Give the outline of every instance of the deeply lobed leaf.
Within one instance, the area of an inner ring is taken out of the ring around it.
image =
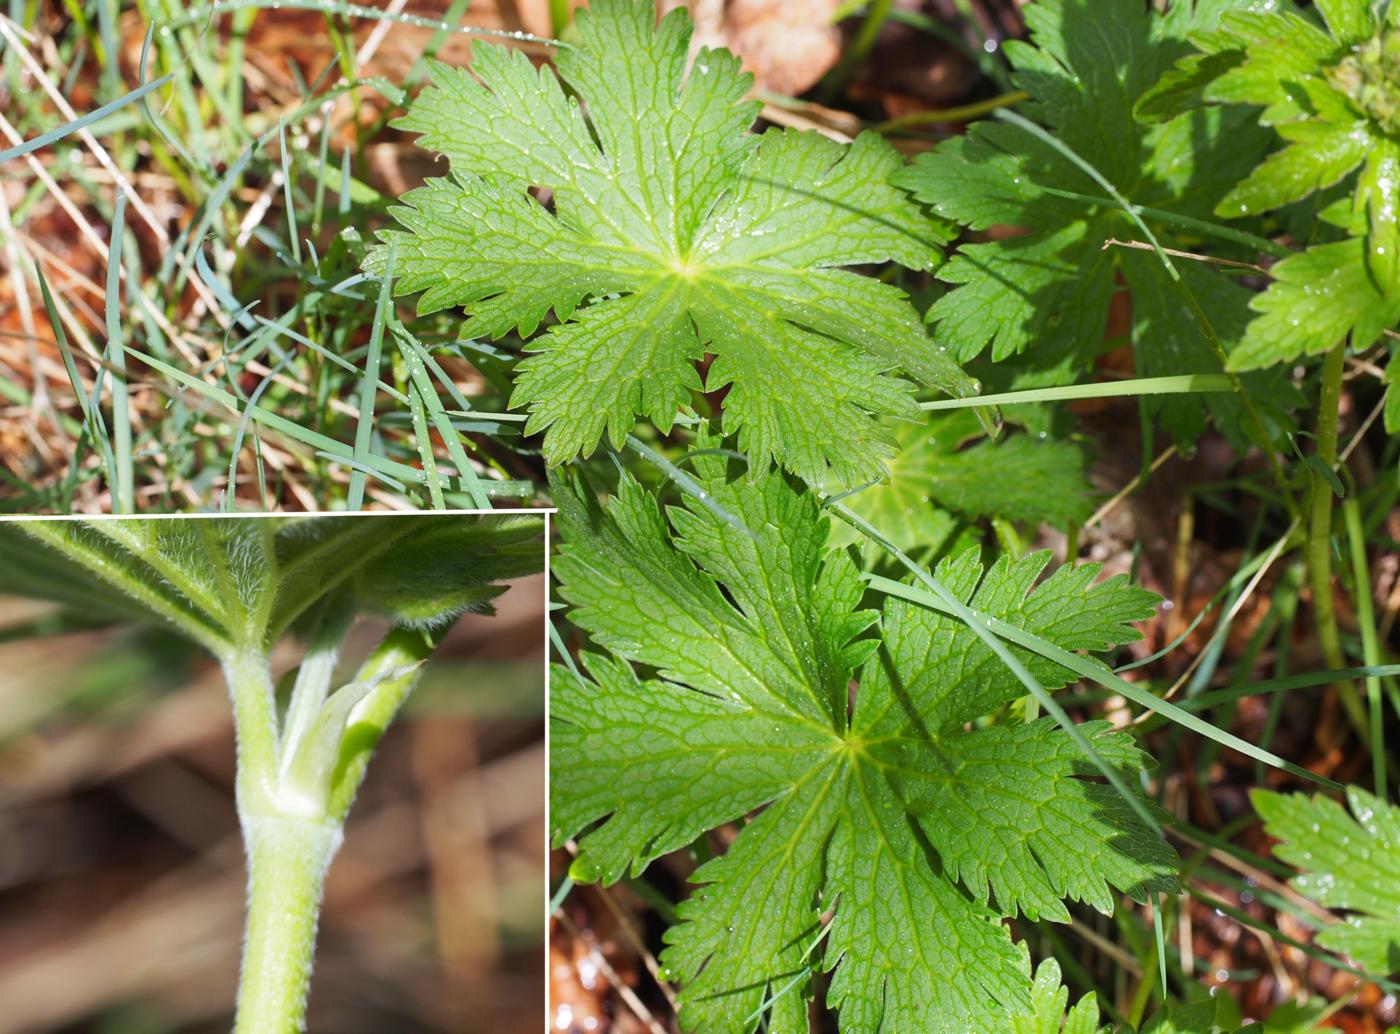
[[[1108,1034],[1108,1028],[1100,1028],[1098,1004],[1093,994],[1084,995],[1066,1014],[1069,992],[1061,983],[1060,967],[1053,958],[1045,958],[1036,969],[1032,993],[1032,1011],[1013,1018],[1010,1034]]]
[[[1240,370],[1270,366],[1328,350],[1349,338],[1354,347],[1365,348],[1400,317],[1400,142],[1392,112],[1400,110],[1394,72],[1400,65],[1400,31],[1382,26],[1366,0],[1335,0],[1316,5],[1326,24],[1320,26],[1290,6],[1244,6],[1222,18],[1219,30],[1193,37],[1204,53],[1187,56],[1144,99],[1138,113],[1155,118],[1202,103],[1257,106],[1259,124],[1273,128],[1284,144],[1257,164],[1214,208],[1217,216],[1239,217],[1276,211],[1343,183],[1350,198],[1328,207],[1323,219],[1347,229],[1350,240],[1315,245],[1275,266],[1271,285],[1250,304],[1257,311],[1230,363]]]
[[[759,467],[773,460],[810,482],[858,483],[878,475],[893,444],[880,418],[917,418],[906,375],[949,394],[970,394],[976,385],[930,341],[916,311],[896,288],[839,267],[893,261],[919,270],[935,267],[946,232],[886,181],[901,163],[897,153],[873,133],[845,148],[813,132],[748,132],[759,106],[744,99],[751,82],[728,51],[704,49],[688,63],[691,22],[679,11],[655,25],[649,0],[601,0],[577,16],[578,41],[560,50],[555,73],[499,46],[478,43],[471,71],[435,65],[434,82],[398,124],[448,156],[453,173],[407,195],[367,268],[382,272],[392,247],[399,292],[423,291],[420,310],[465,306],[467,335],[531,337],[552,311],[557,321],[526,346],[534,354],[520,364],[511,404],[530,408],[527,432],[544,431],[544,454],[552,464],[591,453],[602,438],[619,447],[639,414],[666,431],[697,391],[727,388],[723,424]],[[695,365],[706,353],[714,356],[703,383]],[[552,211],[528,192],[548,188]]]
[[[878,615],[862,609],[863,585],[848,555],[830,549],[816,500],[774,473],[730,483],[717,456],[701,457],[694,464],[707,499],[743,523],[746,535],[694,498],[666,513],[626,474],[606,510],[578,475],[555,481],[563,544],[554,568],[573,620],[611,655],[584,653],[580,673],[557,667],[552,706],[552,838],[580,838],[575,878],[610,882],[724,823],[746,822],[726,852],[697,870],[662,961],[683,985],[681,1023],[688,1031],[752,1031],[771,994],[769,1031],[805,1032],[804,988],[813,965],[834,971],[828,995],[846,1032],[1003,1030],[1008,1017],[1029,1008],[1027,968],[997,917],[1021,913],[1064,919],[1066,897],[1112,910],[1114,888],[1140,895],[1173,886],[1174,856],[1111,791],[1084,778],[1092,770],[1064,733],[1044,723],[966,728],[1025,693],[977,635],[945,616],[894,599],[885,604],[880,638],[866,634]],[[1063,568],[1034,588],[1049,554],[999,561],[987,572],[971,550],[938,568],[943,583],[978,609],[1072,649],[1102,650],[1136,637],[1130,623],[1151,615],[1156,597],[1118,578],[1096,583],[1097,567]],[[1132,773],[1147,760],[1123,736],[1092,725],[1086,730],[1107,762]],[[1016,650],[1045,686],[1062,687],[1075,677],[1059,664]],[[823,934],[820,915],[831,908],[836,914]]]
[[[935,148],[894,178],[938,214],[977,232],[1001,225],[1025,232],[985,243],[965,243],[937,275],[952,287],[928,312],[938,335],[965,362],[987,350],[995,363],[1023,355],[1019,387],[1065,383],[1081,378],[1105,335],[1111,299],[1125,277],[1135,305],[1132,335],[1137,373],[1148,376],[1219,372],[1219,359],[1158,256],[1106,246],[1110,239],[1141,241],[1142,229],[1109,198],[1097,204],[1082,198],[1104,197],[1104,189],[1067,157],[1020,126],[989,119]],[[1229,0],[1174,0],[1162,15],[1133,0],[1038,0],[1025,8],[1031,42],[1007,44],[1015,84],[1032,97],[1022,110],[1108,180],[1128,201],[1199,219],[1262,157],[1269,138],[1240,111],[1170,109],[1160,125],[1135,122],[1133,112],[1174,59],[1188,50],[1187,36],[1213,29],[1225,12],[1246,5]],[[1237,343],[1248,320],[1248,294],[1208,267],[1177,261],[1178,270],[1228,349]],[[1196,442],[1209,413],[1229,434],[1243,423],[1239,401],[1229,394],[1145,399],[1182,448]],[[1274,397],[1274,384],[1250,384],[1263,397]]]
[[[1300,893],[1325,906],[1349,911],[1342,923],[1326,926],[1317,933],[1315,941],[1324,947],[1343,954],[1380,976],[1400,972],[1400,809],[1352,785],[1345,793],[1350,814],[1337,802],[1327,797],[1254,791],[1251,797],[1268,833],[1282,841],[1273,849],[1276,856],[1301,870],[1291,883]]]

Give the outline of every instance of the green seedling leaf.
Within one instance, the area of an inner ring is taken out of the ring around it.
[[[552,839],[580,838],[573,879],[611,883],[722,824],[748,820],[726,851],[693,874],[697,889],[681,906],[661,961],[680,983],[682,1029],[730,1034],[754,1030],[768,1002],[768,1031],[805,1031],[807,988],[797,977],[810,964],[832,973],[828,994],[845,1032],[1002,1030],[1031,1007],[1029,968],[998,918],[1018,914],[1064,921],[1067,897],[1111,912],[1117,890],[1141,897],[1175,886],[1173,853],[1108,786],[1065,734],[1047,722],[967,728],[1025,694],[1020,681],[973,631],[954,619],[892,599],[880,613],[859,609],[865,590],[847,553],[831,549],[817,500],[775,472],[728,482],[723,456],[696,456],[693,470],[705,493],[752,532],[743,535],[693,497],[666,513],[626,474],[606,511],[577,475],[554,482],[563,544],[554,568],[572,620],[610,653],[584,653],[580,671],[556,667],[552,705]],[[1096,567],[1063,568],[1033,590],[1048,553],[983,568],[974,550],[938,568],[960,597],[1074,650],[1102,650],[1137,637],[1130,623],[1152,615],[1157,597],[1118,578],[1095,584]],[[1127,737],[1097,722],[1082,728],[1098,754],[1129,777],[1147,762]],[[1016,650],[1043,685],[1056,689],[1075,679],[1062,665]]]
[[[421,145],[447,154],[453,173],[406,195],[394,214],[403,228],[384,232],[365,268],[381,272],[393,246],[399,291],[421,293],[420,312],[465,306],[464,336],[534,335],[552,311],[558,322],[526,345],[533,355],[518,365],[511,405],[531,410],[526,432],[544,432],[544,456],[553,465],[593,451],[604,434],[619,449],[640,413],[666,431],[698,392],[728,387],[722,424],[759,467],[775,461],[809,482],[861,483],[878,475],[894,444],[879,417],[917,418],[908,376],[950,395],[971,395],[976,386],[927,336],[916,311],[898,289],[840,267],[893,261],[918,270],[935,268],[947,232],[886,181],[901,163],[893,148],[871,133],[844,147],[814,132],[749,132],[760,105],[744,99],[752,83],[733,53],[705,48],[688,59],[692,26],[685,12],[672,12],[657,25],[651,0],[601,0],[576,15],[576,40],[556,55],[556,72],[536,68],[523,53],[478,42],[471,71],[435,65],[433,81],[397,126],[421,134]],[[703,383],[695,366],[707,352],[714,356]],[[549,189],[552,211],[528,191]]]
[[[1301,894],[1327,907],[1347,910],[1348,914],[1341,923],[1324,927],[1315,935],[1317,945],[1350,957],[1357,965],[1381,977],[1400,972],[1400,809],[1355,786],[1348,786],[1345,794],[1350,813],[1338,802],[1328,797],[1253,791],[1252,801],[1265,823],[1265,831],[1281,842],[1273,848],[1275,856],[1301,870],[1290,883]]]
[[[1157,254],[1105,246],[1109,240],[1139,241],[1143,235],[1137,224],[1082,168],[1022,126],[988,119],[945,141],[894,178],[939,215],[973,231],[1012,226],[1025,233],[983,243],[965,243],[936,276],[953,287],[928,312],[938,338],[962,362],[988,351],[995,362],[1017,358],[1019,387],[1037,387],[1081,380],[1107,327],[1111,299],[1124,276],[1134,301],[1133,341],[1136,371],[1143,376],[1220,373],[1220,364],[1196,319],[1172,283]],[[1006,44],[1014,84],[1032,98],[1021,111],[1104,176],[1129,203],[1153,208],[1162,233],[1189,220],[1198,225],[1210,217],[1212,206],[1263,154],[1269,139],[1243,111],[1196,110],[1151,127],[1133,121],[1132,108],[1175,59],[1189,50],[1188,35],[1211,28],[1233,3],[1172,1],[1162,15],[1133,0],[1040,0],[1024,8],[1031,41]],[[1236,343],[1247,322],[1249,293],[1210,267],[1179,260],[1176,265],[1227,349]],[[1200,436],[1207,413],[1229,434],[1243,425],[1240,403],[1232,394],[1162,396],[1145,402],[1184,448]]]

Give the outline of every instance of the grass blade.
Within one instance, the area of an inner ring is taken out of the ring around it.
[[[391,246],[386,262],[374,315],[361,385],[354,451],[355,464],[351,474],[347,505],[350,510],[362,509],[365,486],[365,467],[370,451],[375,403],[379,378],[382,341],[390,303],[394,254]]]
[[[109,489],[114,485],[115,464],[104,421],[100,411],[84,389],[62,321],[42,270],[36,261],[33,268],[40,288],[42,300],[72,388],[84,417],[84,432],[90,437],[97,448]],[[70,472],[75,470],[81,455],[81,439],[75,446]]]
[[[121,324],[121,264],[126,202],[125,194],[118,193],[112,227],[106,283],[105,310],[105,326],[108,339],[107,358],[111,373],[113,448],[116,482],[112,487],[112,513],[135,513],[132,456],[132,430]]]
[[[169,82],[174,76],[170,73],[150,82],[111,102],[87,114],[34,138],[0,152],[0,165],[14,158],[31,153],[81,130],[129,104],[139,100]]]
[[[1229,378],[1223,375],[1207,375],[1193,374],[1095,383],[1036,389],[962,398],[949,398],[921,403],[919,408],[929,411],[997,406],[1024,403],[1168,394],[1228,392],[1232,390]]]
[[[989,616],[970,612],[995,635],[1056,662],[1085,678],[1123,695],[1127,699],[1219,744],[1239,752],[1257,761],[1334,790],[1342,790],[1341,784],[1312,772],[1217,728],[1198,716],[1122,678],[1103,665],[1066,650],[1008,623]],[[937,595],[878,575],[866,575],[866,580],[877,590],[939,611],[961,617],[960,613]],[[960,610],[970,610],[959,604]]]

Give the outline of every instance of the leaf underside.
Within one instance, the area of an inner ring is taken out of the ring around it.
[[[222,658],[243,650],[264,651],[318,602],[332,595],[345,595],[359,608],[381,612],[403,626],[428,627],[448,621],[467,609],[483,607],[505,588],[502,581],[540,570],[543,561],[542,522],[535,518],[425,515],[381,516],[154,519],[30,522],[0,528],[0,586],[94,610],[86,596],[111,615],[140,614],[162,620]]]

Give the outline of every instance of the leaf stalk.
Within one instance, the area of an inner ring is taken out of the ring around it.
[[[1324,660],[1329,668],[1336,670],[1346,667],[1341,641],[1334,599],[1332,557],[1333,490],[1323,472],[1333,470],[1337,464],[1341,389],[1346,347],[1344,340],[1327,352],[1324,358],[1318,407],[1318,419],[1315,455],[1320,462],[1313,471],[1309,526],[1306,550],[1315,621]],[[1355,686],[1349,679],[1335,683],[1339,698],[1352,724],[1365,738],[1368,721]]]

